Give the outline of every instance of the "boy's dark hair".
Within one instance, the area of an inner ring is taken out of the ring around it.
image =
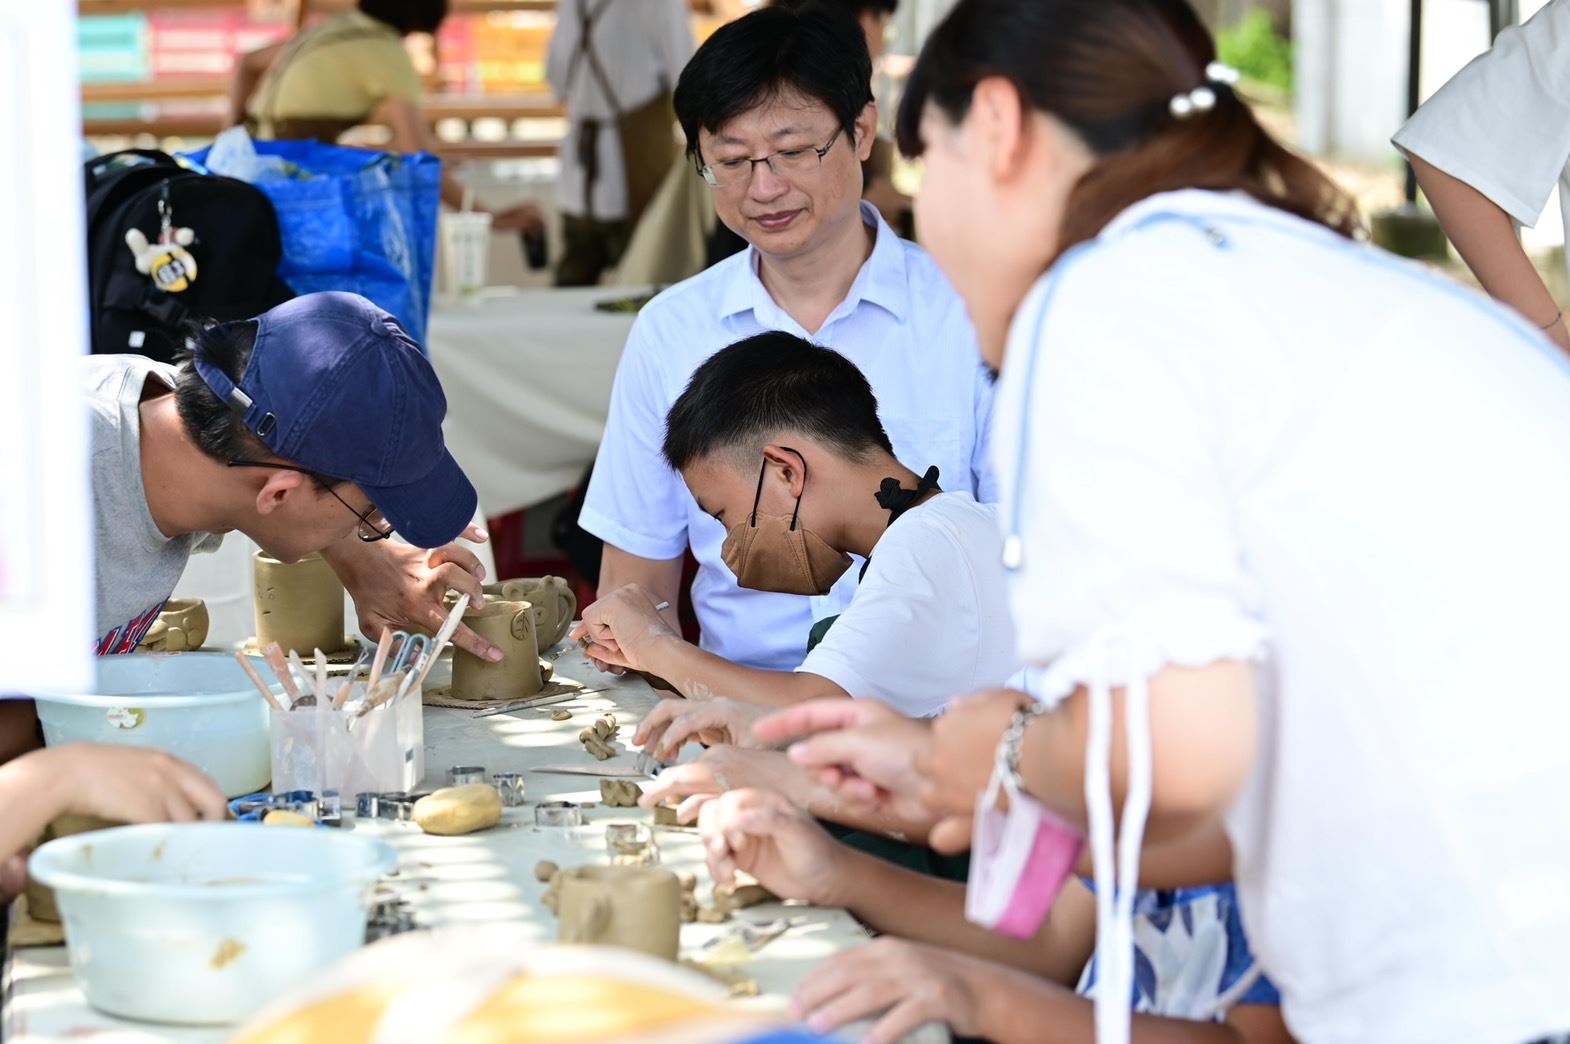
[[[891,16],[897,12],[900,0],[773,0],[773,5],[799,10],[812,4],[821,4],[828,7],[836,7],[844,10],[854,17],[858,17],[867,12],[885,13]]]
[[[764,7],[718,29],[698,50],[681,73],[674,94],[675,109],[686,138],[688,156],[700,164],[699,131],[717,132],[727,122],[790,89],[826,105],[854,143],[854,122],[871,99],[871,60],[864,35],[841,8],[812,3],[798,11],[781,7]]]
[[[448,0],[358,0],[358,7],[361,12],[391,26],[402,36],[417,32],[435,34],[448,12]]]
[[[190,348],[179,355],[175,392],[177,411],[188,434],[202,452],[218,461],[262,459],[270,452],[245,426],[241,417],[212,391],[197,372],[191,360],[197,351],[211,361],[238,385],[254,348],[257,326],[254,322],[194,325],[186,331],[186,343]]]
[[[878,416],[876,399],[864,374],[841,354],[783,332],[765,332],[724,348],[700,365],[668,414],[662,453],[671,467],[679,471],[693,462],[717,454],[726,454],[743,463],[755,464],[759,450],[771,438],[784,431],[800,432],[834,448],[850,460],[860,461],[879,451],[893,455],[893,447]]]

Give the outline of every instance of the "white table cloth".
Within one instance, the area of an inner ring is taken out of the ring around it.
[[[509,291],[489,290],[468,301],[437,301],[427,334],[430,357],[448,397],[448,416],[445,428],[447,445],[476,486],[483,513],[492,517],[542,502],[573,487],[595,456],[607,415],[611,385],[634,314],[597,312],[594,303],[628,296],[636,292],[616,287]]]
[[[631,767],[634,758],[625,750],[638,721],[658,700],[652,690],[637,676],[614,679],[596,672],[570,642],[556,661],[559,674],[582,681],[589,689],[609,684],[611,689],[554,707],[476,719],[468,710],[425,708],[426,771],[422,791],[444,786],[447,767],[464,764],[524,773],[528,805],[507,810],[499,827],[463,837],[432,837],[411,826],[376,821],[354,827],[386,840],[398,850],[402,889],[413,905],[418,923],[427,926],[504,923],[521,925],[544,944],[555,939],[555,920],[539,902],[545,888],[532,875],[536,861],[549,858],[564,867],[605,863],[604,822],[651,819],[647,810],[599,808],[586,810],[583,828],[540,830],[533,826],[534,805],[541,800],[600,801],[596,777],[537,773],[532,767],[554,764],[598,765],[576,740],[577,732],[601,711],[614,711],[623,727],[617,744],[624,752],[611,763]],[[89,1037],[104,1044],[217,1044],[233,1031],[227,1028],[188,1028],[136,1023],[111,1017],[89,1008],[69,968],[65,947],[24,949],[8,955],[4,971],[0,1035],[10,1044],[52,1044]],[[736,1002],[780,1011],[797,983],[824,958],[867,940],[866,931],[844,910],[765,904],[736,915],[758,922],[786,914],[802,922],[758,952],[744,971],[759,983],[760,997]],[[700,900],[707,901],[710,885],[695,832],[657,828],[662,866],[698,873]],[[689,956],[725,926],[689,924],[682,929],[682,951]],[[940,1027],[928,1026],[910,1040],[946,1040]],[[559,706],[574,710],[571,721],[553,722],[549,714]],[[445,663],[432,673],[433,684],[445,684]]]

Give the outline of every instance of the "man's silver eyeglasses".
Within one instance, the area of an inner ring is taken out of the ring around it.
[[[765,162],[776,175],[787,177],[806,175],[820,168],[823,158],[843,133],[842,127],[821,148],[809,146],[778,151],[757,159],[741,157],[698,166],[698,172],[710,187],[726,187],[750,181],[755,165]]]

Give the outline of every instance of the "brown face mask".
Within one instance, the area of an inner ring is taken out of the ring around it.
[[[736,576],[740,587],[756,590],[803,595],[826,595],[851,565],[850,556],[833,548],[813,532],[798,524],[800,495],[791,516],[760,514],[757,509],[767,466],[766,460],[761,469],[752,513],[744,520],[731,527],[722,546],[722,559]],[[800,457],[799,451],[782,447]],[[803,457],[803,478],[805,483],[806,471]]]

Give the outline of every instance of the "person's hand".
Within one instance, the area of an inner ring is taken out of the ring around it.
[[[17,854],[0,862],[0,906],[8,904],[25,890],[27,879],[27,854]]]
[[[212,779],[188,763],[165,752],[150,748],[78,743],[44,749],[31,756],[48,760],[46,777],[60,787],[57,814],[72,813],[125,823],[178,822],[225,819],[227,809],[226,798]]]
[[[827,1034],[851,1022],[882,1015],[861,1041],[876,1044],[892,1044],[925,1023],[943,1021],[957,1037],[981,1035],[981,1006],[987,982],[1000,970],[984,961],[952,951],[887,937],[839,953],[818,965],[797,988],[791,1003],[791,1013],[815,1033]]]
[[[352,537],[322,552],[355,602],[361,630],[368,638],[379,638],[384,629],[405,630],[416,628],[437,632],[451,611],[443,600],[450,590],[469,595],[471,604],[482,605],[485,570],[473,552],[456,543],[429,551],[389,540],[367,543]],[[452,639],[455,645],[487,661],[496,663],[502,659],[501,649],[460,623]],[[462,538],[480,544],[489,538],[479,527],[471,525],[465,531]]]
[[[538,233],[544,231],[545,223],[542,211],[537,204],[525,202],[504,210],[491,212],[492,219],[491,230],[498,232],[527,232]]]
[[[851,806],[871,811],[887,810],[908,821],[930,820],[933,813],[922,801],[923,781],[915,765],[931,741],[930,721],[909,718],[877,701],[862,699],[823,699],[808,701],[760,719],[753,727],[754,736],[762,743],[773,744],[804,736],[786,751],[791,761],[807,770],[816,781]]]
[[[743,788],[760,788],[777,792],[795,804],[805,808],[818,791],[806,773],[789,761],[781,751],[745,750],[729,746],[717,746],[709,749],[695,760],[664,769],[652,784],[645,787],[639,806],[651,808],[665,801],[679,801],[677,815],[681,822],[692,821],[702,803],[698,798],[708,797]]]
[[[638,584],[629,584],[602,597],[582,611],[580,621],[568,635],[574,639],[591,638],[586,654],[595,662],[630,670],[647,670],[646,654],[653,643],[682,640],[656,609],[654,600]]]
[[[957,699],[933,724],[930,745],[918,756],[916,769],[922,778],[921,801],[940,817],[928,840],[936,850],[953,853],[968,850],[972,839],[975,804],[988,785],[993,770],[997,748],[1015,711],[1031,699],[1025,694],[1007,690],[994,690]]]
[[[781,898],[802,900],[814,905],[836,907],[845,905],[845,873],[842,866],[845,849],[804,811],[777,792],[748,788],[705,799],[700,808],[698,823],[711,876],[717,885],[733,885],[738,871],[750,875]]]
[[[663,700],[641,721],[633,738],[633,744],[658,759],[666,761],[674,760],[683,744],[695,740],[707,746],[726,745],[750,749],[766,749],[752,734],[752,725],[767,713],[764,708],[726,698],[715,698],[701,703],[684,700]]]

